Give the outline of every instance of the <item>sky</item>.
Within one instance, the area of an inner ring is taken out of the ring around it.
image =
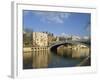
[[[50,32],[57,36],[66,34],[69,35],[85,36],[88,36],[90,33],[91,16],[91,14],[89,13],[78,13],[66,12],[62,12],[42,11],[27,10],[23,10],[23,25],[24,29],[31,29],[36,32]]]

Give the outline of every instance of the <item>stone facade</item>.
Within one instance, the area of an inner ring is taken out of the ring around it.
[[[33,32],[33,46],[37,47],[38,46],[39,47],[48,46],[48,35],[46,33],[40,32]]]

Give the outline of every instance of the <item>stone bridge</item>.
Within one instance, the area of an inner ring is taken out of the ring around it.
[[[58,47],[62,45],[68,44],[75,45],[79,45],[77,44],[83,45],[87,47],[89,47],[89,43],[88,45],[85,40],[84,42],[82,41],[57,41],[59,42],[52,43],[49,47],[50,50],[56,50],[57,48]]]

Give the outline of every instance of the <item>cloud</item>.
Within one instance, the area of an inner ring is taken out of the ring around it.
[[[71,14],[70,13],[66,13],[52,12],[33,12],[35,15],[41,17],[41,21],[44,21],[50,23],[64,23],[64,20],[68,18]]]

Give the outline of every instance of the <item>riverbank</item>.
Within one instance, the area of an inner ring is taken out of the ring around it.
[[[81,62],[76,66],[90,66],[91,64],[91,59],[89,55],[88,57],[87,57]]]
[[[48,50],[50,49],[47,47],[24,47],[23,50],[23,52],[28,52],[35,51]]]

